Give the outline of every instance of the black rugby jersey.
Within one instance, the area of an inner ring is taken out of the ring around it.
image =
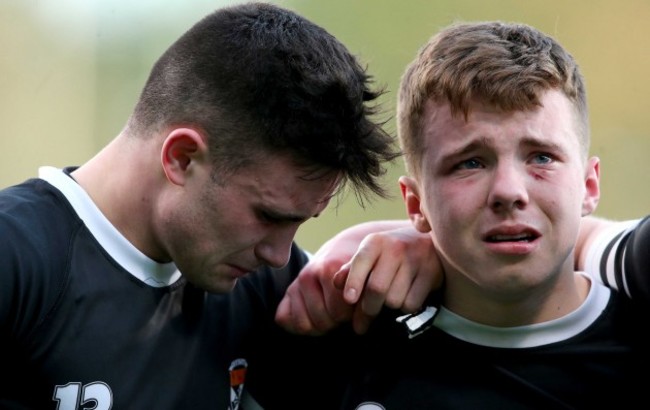
[[[61,170],[43,167],[40,177],[0,191],[0,358],[4,382],[0,384],[0,409],[74,410],[85,408],[104,409],[237,409],[248,374],[270,349],[274,311],[288,284],[307,260],[307,255],[294,245],[289,264],[281,269],[264,269],[240,279],[232,292],[219,295],[209,294],[186,283],[173,264],[159,264],[148,258],[129,243],[105,218],[78,184]],[[271,388],[274,380],[261,384]]]
[[[581,307],[564,317],[544,323],[510,328],[498,328],[471,322],[441,307],[433,321],[433,325],[418,335],[409,338],[403,323],[396,323],[396,314],[384,314],[373,323],[360,351],[362,358],[350,369],[351,381],[342,409],[359,410],[434,409],[562,409],[635,408],[645,396],[648,339],[639,327],[647,316],[641,310],[631,306],[628,298],[592,281],[590,293]]]

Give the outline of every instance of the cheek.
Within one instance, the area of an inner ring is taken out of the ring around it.
[[[455,223],[454,221],[465,219],[478,210],[485,204],[485,198],[484,190],[474,184],[455,183],[453,184],[431,184],[430,188],[427,192],[425,204],[426,208],[426,213],[430,218],[430,222],[439,225],[444,226]]]
[[[238,221],[241,221],[241,226],[245,225],[244,216],[244,207],[237,204],[233,196],[222,190],[206,192],[201,196],[200,201],[194,201],[192,206],[188,206],[188,217],[185,218],[187,224],[191,227],[190,231],[195,233],[196,237],[195,240],[207,244],[215,242],[220,242],[229,236],[235,236],[240,234],[241,229],[234,229],[239,226]]]
[[[546,210],[548,214],[564,215],[574,219],[577,215],[582,216],[582,205],[585,194],[585,190],[582,180],[576,179],[571,184],[558,184],[552,187],[542,186],[535,190],[530,190],[531,196],[535,198],[537,203]],[[573,178],[567,175],[566,179]]]
[[[202,207],[200,225],[195,228],[201,232],[201,239],[205,247],[221,252],[231,252],[251,247],[267,234],[267,227],[260,222],[251,205],[244,196],[240,195],[236,192],[226,192],[211,199]]]
[[[454,207],[448,207],[449,203],[447,203],[443,200],[439,200],[442,197],[435,195],[428,196],[421,204],[421,211],[425,216],[431,230],[431,233],[435,241],[441,238],[445,242],[449,240],[450,232],[455,224],[455,221],[457,217],[454,213]]]

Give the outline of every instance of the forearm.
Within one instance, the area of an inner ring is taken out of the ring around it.
[[[602,232],[609,227],[614,226],[616,222],[593,216],[585,216],[581,221],[580,229],[575,251],[575,266],[576,270],[583,271],[585,270],[587,254],[590,247],[593,243],[598,234]]]
[[[331,251],[332,246],[338,248],[347,244],[352,245],[354,253],[361,242],[368,234],[396,229],[400,228],[411,227],[411,222],[406,219],[401,220],[384,220],[363,222],[347,228],[337,234],[322,245],[316,253],[319,254]]]
[[[581,227],[579,242],[576,251],[576,266],[578,270],[584,271],[596,280],[611,288],[623,291],[629,296],[637,295],[637,298],[650,299],[646,295],[650,294],[647,277],[648,257],[647,238],[640,229],[640,219],[621,221],[609,221],[598,218],[585,218],[584,223]]]

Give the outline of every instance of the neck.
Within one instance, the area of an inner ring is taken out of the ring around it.
[[[151,148],[146,142],[119,135],[95,156],[72,173],[73,177],[87,193],[111,224],[137,248],[145,254],[155,259],[148,238],[152,235],[149,233],[150,221],[153,213],[151,197],[156,185],[155,174],[150,171],[156,169],[154,164],[147,163],[148,158],[153,158],[144,151]]]
[[[574,311],[583,303],[589,291],[590,283],[588,279],[574,272],[566,272],[547,279],[545,282],[515,289],[495,289],[487,290],[467,281],[448,280],[444,291],[443,304],[447,309],[469,320],[486,325],[498,327],[507,327],[528,325],[544,322],[562,317]]]

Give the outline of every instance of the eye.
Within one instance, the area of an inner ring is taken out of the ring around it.
[[[298,224],[302,224],[308,218],[304,218],[299,216],[288,214],[282,214],[275,212],[267,210],[258,210],[257,216],[260,221],[265,224],[281,225]]]
[[[455,167],[455,169],[463,170],[470,169],[474,169],[481,168],[482,166],[478,159],[474,158],[464,160],[458,163]]]
[[[546,153],[538,153],[533,156],[532,159],[534,163],[543,165],[553,163],[554,159],[550,154]]]
[[[277,224],[281,222],[282,220],[276,214],[263,210],[258,210],[257,212],[257,216],[260,221],[266,224]]]

